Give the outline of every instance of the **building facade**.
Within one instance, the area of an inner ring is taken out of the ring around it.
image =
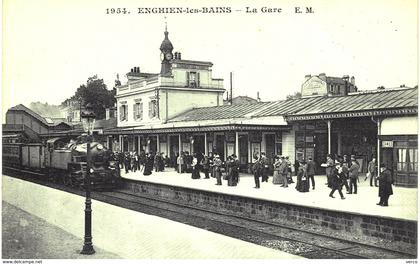
[[[346,95],[352,92],[356,92],[357,88],[355,84],[355,77],[353,76],[350,78],[347,74],[342,77],[334,77],[328,76],[324,73],[320,73],[319,75],[305,75],[305,81],[301,87],[301,92],[302,96],[309,96],[314,95],[318,96],[323,95]]]
[[[179,114],[196,107],[215,106],[223,105],[223,94],[225,91],[223,87],[223,79],[212,78],[212,63],[203,61],[181,60],[181,53],[172,53],[173,48],[171,43],[168,38],[168,32],[165,30],[165,38],[161,46],[161,55],[162,65],[160,74],[148,73],[144,73],[140,72],[140,67],[135,67],[127,74],[128,82],[125,84],[117,87],[117,103],[118,127],[123,127],[138,126],[148,124],[161,124],[165,123],[170,119]]]
[[[296,136],[296,158],[306,159],[312,156],[319,164],[325,162],[326,154],[347,155],[354,155],[360,164],[360,172],[367,172],[367,164],[374,156],[379,163],[385,163],[393,172],[396,185],[412,187],[417,187],[417,161],[418,107],[417,88],[409,88],[384,89],[351,93],[346,96],[335,96],[304,98],[300,99],[301,102],[305,100],[311,101],[312,105],[307,106],[286,116],[288,123],[293,124]]]

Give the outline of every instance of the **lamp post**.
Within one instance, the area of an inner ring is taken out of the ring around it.
[[[81,117],[84,131],[87,132],[87,137],[86,139],[87,143],[86,166],[86,171],[84,180],[84,184],[86,193],[85,208],[85,232],[83,250],[82,248],[81,254],[90,255],[96,253],[93,247],[92,238],[92,229],[91,225],[92,220],[91,197],[90,187],[91,183],[90,174],[91,160],[90,149],[90,145],[92,138],[92,134],[94,126],[95,120],[95,114],[93,111],[92,106],[88,103],[85,110],[81,112]]]

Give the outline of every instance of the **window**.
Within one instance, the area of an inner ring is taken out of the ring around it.
[[[186,72],[187,86],[188,87],[199,87],[200,85],[200,76],[199,72]]]
[[[411,171],[416,172],[417,170],[418,163],[417,162],[418,154],[418,150],[416,149],[406,149],[401,148],[397,149],[397,171]]]
[[[126,105],[121,105],[119,111],[120,109],[120,121],[127,121],[128,119],[128,106]]]
[[[149,118],[153,118],[157,116],[157,103],[155,99],[154,99],[149,102]]]
[[[133,119],[137,121],[139,121],[143,119],[143,103],[141,102],[136,102],[133,106]]]
[[[416,149],[408,149],[408,159],[409,157],[408,164],[408,170],[411,171],[417,172],[417,160],[418,150]]]

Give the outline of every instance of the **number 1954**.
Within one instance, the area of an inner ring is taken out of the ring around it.
[[[130,12],[125,8],[107,8],[106,10],[106,14],[129,14]]]

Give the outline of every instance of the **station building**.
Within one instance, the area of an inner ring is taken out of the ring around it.
[[[172,158],[182,151],[207,153],[216,152],[223,158],[234,153],[239,157],[242,170],[249,171],[255,153],[265,152],[270,160],[276,155],[289,156],[292,162],[311,157],[319,164],[324,163],[328,153],[340,155],[355,155],[361,165],[360,172],[366,172],[368,162],[374,157],[385,163],[396,172],[398,184],[406,186],[417,186],[417,88],[400,87],[392,89],[380,89],[372,91],[358,91],[354,76],[332,77],[322,73],[318,75],[307,75],[301,89],[302,98],[272,102],[255,102],[248,104],[223,105],[223,80],[212,78],[212,62],[183,60],[179,52],[172,53],[173,47],[166,32],[160,48],[162,64],[160,73],[143,73],[135,66],[127,75],[128,83],[117,87],[117,128],[104,130],[109,148],[120,151],[131,151],[162,152]],[[324,173],[321,167],[317,173]]]
[[[354,77],[333,77],[323,74],[306,76],[301,90],[302,98],[269,102],[256,102],[240,104],[224,104],[223,99],[224,88],[223,80],[212,76],[213,63],[204,61],[184,60],[179,52],[174,52],[166,30],[161,47],[161,73],[149,73],[141,72],[139,67],[134,67],[127,75],[128,83],[116,86],[116,115],[96,123],[97,139],[102,140],[112,151],[133,151],[160,152],[174,159],[182,151],[219,154],[223,160],[234,152],[239,158],[242,171],[250,171],[254,155],[264,151],[271,162],[275,155],[289,156],[292,163],[300,159],[307,160],[310,156],[318,164],[324,163],[327,154],[354,155],[361,165],[360,172],[366,173],[369,160],[376,156],[379,163],[385,163],[393,170],[397,185],[417,188],[418,156],[418,88],[403,87],[365,91],[358,91]],[[30,128],[43,138],[50,138],[56,136],[76,136],[83,132],[80,128],[70,127],[66,124],[49,124],[47,120],[20,105],[9,110],[2,132],[12,132],[12,128],[18,126]],[[317,173],[322,174],[326,172],[319,165]]]
[[[121,151],[133,151],[162,152],[173,158],[181,151],[208,153],[213,152],[219,153],[223,158],[237,152],[245,168],[252,161],[252,152],[267,151],[270,155],[281,154],[282,131],[291,130],[282,117],[274,123],[272,118],[252,118],[253,114],[266,104],[262,103],[237,105],[224,105],[223,98],[224,89],[223,80],[212,76],[212,63],[204,61],[183,60],[180,52],[173,53],[173,47],[168,37],[169,32],[165,31],[164,39],[160,47],[161,53],[161,73],[142,73],[139,67],[134,67],[127,75],[128,83],[117,87],[117,128],[105,131],[109,148]],[[201,109],[202,113],[189,113],[194,109]]]

